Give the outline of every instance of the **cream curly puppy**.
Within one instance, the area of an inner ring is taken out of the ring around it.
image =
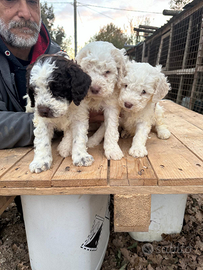
[[[145,145],[152,127],[153,125],[157,132],[157,136],[161,139],[168,139],[170,136],[170,132],[164,124],[163,121],[163,109],[157,102],[164,98],[170,89],[170,85],[167,81],[167,79],[161,71],[161,66],[152,67],[149,63],[138,63],[134,61],[127,61],[126,66],[126,71],[127,73],[122,82],[122,87],[118,98],[118,102],[121,108],[120,123],[122,129],[121,137],[126,138],[133,135],[133,140],[132,145],[129,151],[129,154],[134,157],[145,157],[148,153]],[[103,138],[105,130],[105,126],[101,124],[101,127],[89,138],[88,145],[95,146],[101,142]]]
[[[163,121],[163,109],[157,102],[164,98],[170,89],[170,85],[167,81],[167,79],[163,73],[161,73],[161,66],[154,67],[147,63],[140,63],[128,61],[126,66],[127,70],[127,74],[124,79],[122,88],[118,100],[121,107],[121,115],[120,124],[124,129],[121,135],[122,137],[133,136],[133,139],[129,154],[134,157],[145,157],[148,153],[145,145],[152,126],[156,129],[158,138],[163,139],[168,139],[170,136],[170,132],[164,124]]]
[[[92,109],[98,111],[102,110],[104,113],[104,146],[105,156],[109,159],[119,160],[124,156],[118,144],[119,134],[118,130],[120,109],[118,102],[118,98],[121,87],[121,82],[125,74],[125,63],[126,59],[123,50],[118,49],[108,42],[97,41],[88,44],[80,51],[76,57],[76,61],[81,67],[91,78],[92,82],[85,100],[89,111]],[[88,141],[88,147],[94,146],[94,141]]]

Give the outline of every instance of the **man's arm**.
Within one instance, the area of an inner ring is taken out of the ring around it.
[[[33,124],[32,122],[33,114],[30,113],[20,112],[0,111],[0,149],[28,146],[33,144],[33,137],[34,139],[33,130]]]
[[[24,112],[17,100],[17,98],[15,95],[15,89],[13,88],[14,82],[14,78],[11,76],[9,76],[10,72],[8,68],[8,64],[5,60],[5,69],[0,71],[0,130],[0,149],[10,148],[31,145],[33,142],[33,124],[32,122],[33,114],[28,114]],[[7,73],[7,76],[3,73],[5,70]],[[1,56],[0,61],[5,59]]]

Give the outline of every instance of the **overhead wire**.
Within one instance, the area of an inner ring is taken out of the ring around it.
[[[113,18],[103,13],[97,11],[93,9],[86,5],[84,5],[84,7],[89,8],[89,9],[94,11],[95,12],[100,14],[113,20],[115,20]],[[82,4],[81,6],[83,6]]]
[[[153,12],[147,11],[135,10],[129,9],[117,8],[107,7],[95,5],[88,4],[84,4],[79,2],[77,3],[80,4],[82,6],[90,6],[94,7],[107,9],[118,10],[126,11],[135,12],[147,13],[158,14],[163,14],[160,12]]]
[[[76,5],[79,7],[81,6],[88,7],[93,7],[107,9],[118,10],[122,11],[135,12],[139,13],[156,14],[161,14],[162,16],[162,12],[158,12],[146,11],[138,10],[128,9],[120,8],[110,7],[102,6],[87,4],[79,2],[76,3],[80,5]],[[66,2],[62,1],[58,2],[52,1],[46,1],[47,3],[54,4],[69,4],[73,5],[73,2]],[[105,14],[101,13],[99,13],[103,15]],[[94,9],[93,11],[95,11]]]

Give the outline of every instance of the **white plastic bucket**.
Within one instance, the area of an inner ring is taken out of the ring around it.
[[[25,225],[30,261],[32,270],[91,270],[100,269],[102,264],[108,243],[109,237],[109,195],[51,195],[43,196],[21,195]]]
[[[183,222],[185,210],[187,199],[187,194],[170,194],[162,195],[153,194],[151,197],[151,220],[148,232],[131,232],[129,233],[132,238],[138,241],[146,241],[150,242],[155,241],[161,241],[162,239],[161,233],[168,234],[179,233],[182,229]]]

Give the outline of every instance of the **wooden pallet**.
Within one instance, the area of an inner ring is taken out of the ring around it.
[[[28,167],[34,156],[33,148],[29,147],[6,150],[1,150],[0,177],[0,196],[10,196],[28,194],[32,195],[69,194],[115,194],[115,231],[147,231],[150,220],[151,194],[180,194],[203,193],[203,116],[187,109],[170,101],[161,101],[165,111],[165,121],[173,135],[167,140],[161,140],[157,138],[156,134],[151,133],[147,142],[148,156],[143,158],[134,158],[128,155],[128,151],[131,144],[132,139],[120,139],[119,143],[125,155],[123,159],[119,161],[107,160],[104,155],[102,144],[93,149],[89,149],[89,153],[93,155],[95,161],[91,167],[77,167],[73,166],[71,158],[61,158],[56,151],[58,142],[53,142],[53,164],[50,170],[39,174],[31,174]]]

